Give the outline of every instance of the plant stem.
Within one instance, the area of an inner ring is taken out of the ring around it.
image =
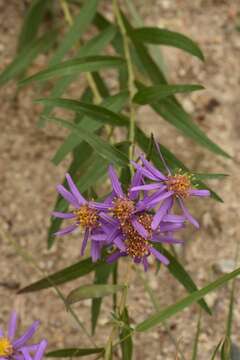
[[[120,32],[122,36],[123,40],[124,55],[126,60],[128,73],[128,80],[129,102],[130,116],[129,139],[130,143],[129,154],[129,161],[133,160],[134,156],[134,147],[135,133],[136,111],[135,106],[133,102],[133,98],[135,94],[135,83],[134,70],[131,58],[130,47],[129,39],[127,33],[118,4],[118,0],[113,0],[113,7],[117,23],[119,27]],[[130,165],[131,172],[133,172],[133,167]]]

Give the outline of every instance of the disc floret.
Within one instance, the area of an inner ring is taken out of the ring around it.
[[[13,353],[13,347],[10,341],[7,337],[0,337],[0,357],[10,357]]]

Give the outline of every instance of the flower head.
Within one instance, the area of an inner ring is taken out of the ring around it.
[[[191,196],[205,197],[210,196],[210,192],[207,190],[201,190],[193,188],[192,181],[194,178],[191,174],[185,173],[180,169],[176,172],[173,175],[167,166],[168,175],[165,175],[153,166],[150,162],[146,160],[144,156],[141,156],[142,166],[134,162],[132,163],[138,171],[146,178],[155,182],[145,185],[141,185],[132,187],[132,191],[146,190],[154,192],[145,201],[146,206],[156,206],[160,204],[160,206],[153,218],[152,227],[153,230],[157,228],[164,216],[170,212],[175,200],[180,206],[184,215],[195,227],[199,227],[197,220],[193,218],[184,204],[184,200]],[[157,144],[160,156],[165,166],[166,165],[159,148]]]
[[[27,330],[22,336],[16,339],[15,336],[17,324],[17,316],[15,312],[13,312],[10,318],[8,329],[7,336],[4,336],[3,332],[0,328],[0,359],[3,360],[20,360],[18,359],[25,360],[42,360],[44,352],[47,346],[47,341],[43,340],[36,344],[36,343],[32,345],[28,343],[35,333],[39,325],[39,321],[34,322]]]
[[[69,191],[62,185],[57,185],[57,190],[62,197],[74,208],[72,212],[65,213],[61,212],[53,212],[53,216],[63,219],[69,219],[73,221],[71,225],[55,233],[55,235],[60,236],[68,234],[80,227],[84,233],[82,245],[81,250],[81,255],[83,255],[85,251],[87,244],[88,238],[92,236],[96,232],[100,226],[100,222],[99,211],[106,209],[106,205],[98,203],[92,201],[88,201],[84,198],[71,178],[70,174],[66,174],[66,178],[70,191]],[[96,261],[100,256],[101,249],[99,248],[99,244],[91,244],[91,254],[94,261]]]

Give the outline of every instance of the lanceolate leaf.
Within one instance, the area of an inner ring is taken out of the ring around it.
[[[97,71],[108,68],[118,68],[124,65],[124,61],[121,57],[107,56],[102,56],[97,56],[82,57],[70,60],[65,61],[60,64],[52,66],[34,75],[20,81],[20,85],[25,85],[34,81],[45,81],[56,77],[67,76],[80,73]]]
[[[3,71],[0,75],[0,86],[6,83],[10,80],[18,76],[27,69],[30,64],[31,64],[38,54],[44,52],[51,47],[56,38],[57,32],[53,31],[45,34],[40,38],[36,39],[32,42],[27,45],[29,46],[24,47],[15,58]]]
[[[103,107],[98,105],[90,104],[75,100],[59,98],[47,98],[43,99],[39,99],[35,101],[47,105],[52,105],[55,107],[59,107],[67,109],[76,112],[82,113],[88,116],[93,118],[103,124],[109,124],[113,126],[128,126],[129,123],[127,118],[124,116],[116,113]],[[82,124],[79,125],[82,126]]]
[[[103,31],[95,37],[91,39],[85,44],[81,46],[76,55],[78,57],[83,57],[89,56],[96,55],[102,52],[102,51],[112,39],[114,37],[116,30],[113,26],[109,26],[106,30]],[[58,80],[54,86],[50,96],[51,98],[55,98],[61,96],[68,86],[76,79],[76,75],[70,75],[72,76],[65,77]],[[44,109],[41,115],[47,116],[52,110],[52,106],[48,104]],[[40,126],[44,126],[44,121],[40,119],[38,125]]]
[[[67,121],[57,118],[53,117],[49,117],[48,120],[56,123],[75,132],[75,133],[82,141],[86,141],[96,152],[109,162],[120,166],[124,166],[128,164],[128,158],[121,152],[115,147],[111,145],[107,142],[103,140],[98,136],[88,131],[78,124],[78,126],[74,125]]]
[[[54,157],[53,161],[55,165],[59,164],[67,154],[73,150],[77,145],[81,143],[81,139],[73,133],[71,133],[64,142],[59,148]],[[110,96],[103,100],[101,106],[113,111],[117,113],[121,110],[126,103],[128,98],[128,92],[122,92],[113,96]],[[94,132],[98,130],[102,127],[102,124],[95,120],[86,116],[81,123],[82,126],[89,131]]]
[[[154,27],[143,27],[134,30],[132,34],[135,40],[140,42],[152,44],[172,46],[183,50],[197,57],[202,60],[204,60],[203,54],[201,50],[197,44],[189,38],[184,35],[180,34],[180,33]]]
[[[82,357],[87,356],[93,354],[97,354],[103,352],[104,352],[104,348],[81,348],[83,349],[75,348],[64,348],[66,349],[61,349],[48,352],[45,356],[48,357],[60,358],[65,357],[71,358],[78,357]]]
[[[37,32],[47,8],[52,2],[51,0],[33,0],[25,17],[24,21],[19,38],[18,44],[18,48],[20,51],[30,43],[33,41],[37,34]]]
[[[71,304],[75,303],[84,299],[95,298],[101,298],[115,293],[124,289],[125,285],[118,284],[118,285],[102,285],[95,284],[97,285],[85,285],[78,287],[80,288],[75,289],[68,295],[67,300],[68,303]]]
[[[122,353],[122,359],[127,360],[131,360],[132,358],[133,350],[133,346],[131,334],[132,331],[129,326],[130,325],[129,316],[127,308],[125,308],[121,317],[121,319],[125,325],[123,327],[120,332],[120,336]]]
[[[195,292],[181,300],[173,305],[169,306],[169,307],[162,311],[157,312],[136,326],[136,331],[142,332],[148,330],[157,325],[163,321],[168,319],[168,318],[173,316],[187,307],[196,302],[206,295],[210,292],[225,284],[227,282],[240,274],[240,267],[234,271],[219,278],[205,287]]]
[[[99,1],[100,0],[87,0],[84,4],[80,10],[79,14],[73,19],[73,24],[62,40],[59,46],[49,63],[49,66],[55,65],[59,63],[63,58],[68,51],[79,41],[81,37],[88,27],[95,15]]]
[[[160,251],[169,259],[170,263],[167,268],[170,272],[184,287],[187,291],[191,293],[198,290],[198,289],[191,277],[181,264],[178,261],[174,256],[172,256],[170,252],[165,249],[165,248],[161,247]],[[209,314],[211,314],[211,311],[208,306],[204,299],[202,299],[198,301],[199,305]]]
[[[138,91],[134,97],[133,100],[135,103],[143,105],[147,104],[151,104],[158,101],[176,93],[186,93],[190,92],[204,89],[204,87],[200,85],[168,85],[162,84],[164,85],[159,85],[148,87],[146,87]]]
[[[25,293],[30,292],[37,291],[49,288],[55,285],[60,285],[86,275],[91,272],[97,267],[101,267],[103,263],[93,263],[91,258],[87,258],[78,262],[55,273],[43,278],[40,280],[20,290],[19,293]]]

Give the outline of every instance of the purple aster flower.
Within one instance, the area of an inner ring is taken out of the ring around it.
[[[32,338],[36,331],[39,325],[39,321],[35,321],[27,330],[22,336],[16,339],[15,336],[17,324],[17,315],[14,311],[10,318],[7,335],[5,337],[0,327],[0,360],[42,360],[45,350],[47,346],[47,341],[43,340],[38,343],[34,344],[29,344],[30,339]]]
[[[152,226],[153,231],[157,228],[164,217],[172,208],[176,199],[185,216],[195,227],[199,228],[199,225],[197,221],[189,212],[184,203],[185,199],[191,196],[205,197],[210,196],[210,192],[206,190],[193,189],[192,184],[193,176],[187,173],[183,173],[180,169],[174,174],[171,173],[164,160],[157,144],[156,145],[161,158],[169,174],[165,175],[153,166],[150,162],[146,160],[144,156],[140,157],[143,164],[142,166],[134,162],[133,163],[138,172],[142,173],[144,177],[154,181],[154,183],[142,185],[133,186],[131,190],[135,192],[140,190],[149,191],[155,191],[148,199],[145,199],[145,206],[153,207],[162,202],[153,219]]]
[[[107,261],[111,263],[115,261],[120,257],[127,256],[131,257],[135,263],[142,263],[146,272],[148,268],[148,256],[152,254],[156,258],[165,265],[169,265],[169,261],[167,258],[154,248],[154,243],[159,242],[157,243],[175,244],[182,243],[182,241],[174,238],[172,234],[184,226],[185,217],[176,215],[166,215],[160,225],[160,231],[153,231],[151,227],[152,219],[153,215],[144,212],[136,216],[138,222],[148,234],[147,238],[140,235],[136,228],[133,225],[131,221],[127,221],[119,227],[119,223],[118,220],[113,218],[106,214],[102,214],[103,218],[102,233],[93,236],[93,240],[101,242],[104,241],[113,246],[117,249],[108,257]]]
[[[55,233],[56,236],[60,236],[68,234],[72,232],[80,226],[84,231],[83,241],[81,249],[81,255],[83,255],[87,245],[88,238],[97,231],[100,224],[99,211],[104,210],[108,207],[106,204],[102,204],[91,201],[87,201],[81,194],[69,174],[66,174],[66,178],[70,191],[69,191],[62,185],[57,185],[57,190],[59,193],[74,209],[72,212],[65,213],[61,212],[53,212],[53,216],[58,218],[65,219],[72,219],[73,223],[65,228]],[[99,248],[99,244],[94,244],[94,242],[91,246],[91,254],[94,261],[95,261],[99,258],[101,249]]]
[[[138,196],[140,192],[139,190],[135,191],[132,188],[137,187],[142,183],[142,175],[140,171],[138,171],[134,174],[129,190],[127,194],[125,194],[122,188],[121,184],[113,167],[111,165],[109,168],[109,176],[112,186],[112,193],[105,202],[107,207],[100,215],[102,218],[102,213],[109,213],[113,216],[111,217],[105,217],[105,221],[109,220],[111,223],[112,218],[116,220],[117,227],[122,227],[125,223],[130,221],[135,230],[142,236],[147,239],[148,233],[138,220],[138,214],[142,213],[146,209],[145,202],[145,196],[143,199],[139,199]]]

